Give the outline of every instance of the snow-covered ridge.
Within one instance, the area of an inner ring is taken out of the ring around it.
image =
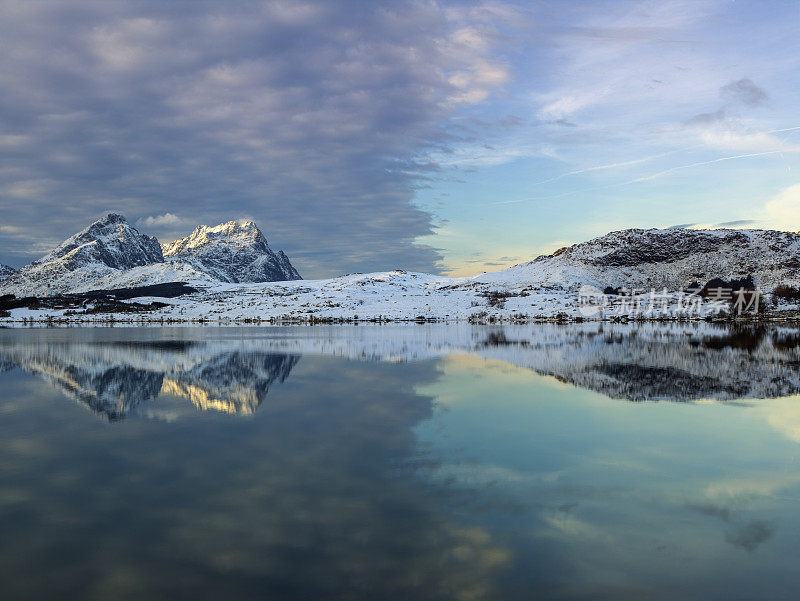
[[[753,276],[754,282],[763,289],[770,290],[781,284],[800,285],[800,234],[773,230],[698,230],[682,228],[663,229],[631,229],[613,232],[586,242],[567,247],[503,271],[479,276],[477,280],[485,282],[510,281],[554,285],[572,289],[587,284],[603,288],[607,286],[632,288],[677,290],[695,283],[704,284],[714,278],[729,279]]]
[[[200,292],[168,301],[168,306],[146,314],[148,320],[196,321],[261,320],[300,321],[354,319],[395,320],[511,320],[585,317],[576,292],[584,284],[604,288],[669,291],[669,309],[658,315],[632,314],[626,307],[628,297],[608,297],[609,306],[605,317],[688,317],[680,311],[680,291],[719,278],[726,281],[751,277],[757,286],[768,292],[780,285],[800,286],[800,234],[767,230],[693,230],[680,228],[618,231],[505,270],[462,279],[401,271],[355,274],[324,280],[302,281],[283,253],[272,251],[257,226],[251,221],[233,221],[213,227],[200,226],[189,236],[163,246],[166,259],[119,270],[97,259],[71,273],[56,257],[56,267],[30,265],[0,284],[0,292],[43,294],[47,291],[81,291],[135,287],[170,282],[186,282]],[[58,318],[62,313],[13,309],[7,320]],[[778,300],[769,308],[783,317],[797,315],[797,306]],[[689,317],[700,318],[715,314],[709,303],[704,303]],[[71,316],[76,322],[109,318],[101,315]]]
[[[262,233],[253,221],[246,220],[231,221],[214,226],[199,225],[189,236],[161,245],[164,256],[176,256],[223,241],[240,246],[254,246],[267,247],[267,242]]]

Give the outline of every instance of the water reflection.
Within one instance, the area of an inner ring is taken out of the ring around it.
[[[262,329],[34,330],[0,332],[0,581],[1,599],[666,599],[795,598],[800,582],[796,569],[800,539],[798,450],[798,343],[790,329],[732,330],[707,324],[678,326],[585,325],[488,328],[453,326]],[[693,401],[718,398],[726,403],[629,403],[620,400]]]
[[[250,416],[258,409],[273,384],[284,382],[303,354],[330,355],[372,361],[417,361],[461,353],[504,361],[613,398],[638,401],[649,400],[689,401],[699,399],[727,400],[789,396],[800,392],[800,333],[794,329],[739,326],[734,328],[703,324],[677,325],[544,325],[488,328],[443,326],[403,327],[315,328],[257,331],[243,337],[240,331],[188,331],[160,330],[73,330],[6,331],[0,338],[0,369],[8,370],[15,366],[44,379],[72,398],[114,422],[160,396],[185,397],[195,408]]]
[[[154,340],[71,342],[44,340],[29,342],[24,335],[0,343],[0,361],[9,369],[16,366],[45,380],[71,398],[113,421],[121,419],[144,404],[161,396],[182,397],[199,410],[210,410],[246,415],[254,413],[274,383],[285,381],[300,358],[297,354],[272,353],[267,350],[251,349],[239,350],[235,342],[212,345],[192,341]]]
[[[448,491],[428,485],[416,475],[428,460],[417,452],[413,427],[432,415],[432,398],[414,392],[414,385],[435,381],[438,372],[432,363],[409,365],[351,364],[312,358],[295,368],[297,386],[285,386],[250,419],[182,419],[180,427],[161,421],[129,420],[110,429],[98,420],[84,420],[74,406],[18,382],[7,382],[0,412],[0,599],[401,599],[490,598],[491,576],[507,562],[507,552],[483,528],[462,524],[446,512]],[[285,372],[275,367],[296,365],[296,356],[277,363],[272,355],[245,354],[245,362],[225,353],[184,370],[204,379],[221,374],[210,366],[233,366],[243,376],[254,371],[261,377]],[[127,348],[107,347],[100,355],[121,353],[128,357],[165,351],[139,345]],[[122,386],[95,386],[105,378],[126,373],[103,367],[92,382],[93,390],[120,391]],[[149,382],[153,373],[140,367],[129,371],[139,376],[138,385]],[[243,381],[230,375],[218,385],[236,390]],[[72,369],[62,356],[60,365]]]

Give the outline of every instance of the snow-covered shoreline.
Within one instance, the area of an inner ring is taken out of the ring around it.
[[[151,325],[185,323],[207,324],[284,323],[394,322],[399,321],[497,323],[542,321],[701,320],[727,317],[718,304],[696,297],[690,305],[681,291],[645,293],[637,296],[608,296],[601,299],[608,304],[592,315],[581,301],[579,291],[552,285],[536,285],[521,281],[483,281],[481,276],[454,278],[399,271],[356,274],[325,280],[305,280],[244,284],[189,282],[198,292],[174,298],[150,297],[131,298],[125,302],[147,305],[153,302],[165,305],[153,310],[130,313],[92,313],[91,301],[87,302],[88,313],[67,309],[11,309],[9,317],[0,318],[4,325],[35,323],[93,324],[108,322]],[[797,306],[768,304],[768,311],[758,319],[794,320],[798,318]]]

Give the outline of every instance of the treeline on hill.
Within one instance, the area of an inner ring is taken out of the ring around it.
[[[784,300],[790,302],[800,302],[800,288],[786,285],[779,285],[773,292],[773,299],[778,300]]]
[[[697,294],[705,298],[716,295],[721,290],[736,294],[739,290],[750,291],[757,290],[751,274],[744,278],[726,280],[719,278],[713,278],[703,285],[695,281],[687,286],[686,291]],[[631,290],[623,288],[615,288],[608,285],[603,292],[607,295],[616,295],[625,296],[631,294]],[[637,293],[644,292],[637,289]]]
[[[715,297],[723,290],[732,294],[731,303],[736,302],[740,290],[744,291],[742,301],[749,305],[753,301],[756,288],[751,274],[744,278],[726,280],[719,278],[715,278],[702,285],[698,282],[693,282],[686,289],[704,298]],[[800,303],[800,287],[795,287],[788,285],[779,285],[772,292],[772,302],[777,305],[782,301],[790,303]],[[603,290],[604,294],[623,296],[630,295],[632,291],[608,286]],[[763,305],[759,302],[759,311],[763,311]]]
[[[42,309],[66,310],[65,315],[108,313],[131,313],[156,310],[168,305],[154,300],[147,304],[135,302],[123,302],[129,299],[147,297],[173,298],[198,291],[182,282],[169,283],[109,290],[98,290],[82,293],[70,293],[39,297],[32,296],[19,298],[12,294],[0,296],[0,317],[9,317],[11,309],[24,308],[35,310]]]

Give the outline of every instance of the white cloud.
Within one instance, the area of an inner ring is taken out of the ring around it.
[[[35,199],[44,195],[52,190],[52,182],[44,179],[30,179],[28,180],[19,180],[11,183],[1,188],[4,196],[22,199]]]
[[[725,119],[703,129],[700,134],[700,139],[705,146],[715,149],[750,152],[769,151],[780,151],[795,152],[799,150],[799,146],[775,136],[772,131],[753,131],[749,130],[741,124],[734,121]]]
[[[608,94],[610,89],[603,89],[593,90],[583,93],[569,94],[559,97],[542,107],[539,112],[539,116],[545,120],[561,120],[570,118],[575,114],[599,102],[602,98]]]
[[[769,424],[788,439],[795,442],[800,443],[800,401],[800,397],[796,396],[771,400],[759,408],[766,418]]]
[[[800,183],[795,185],[785,188],[766,204],[764,208],[764,219],[771,228],[790,231],[800,231]]]
[[[172,213],[168,212],[162,215],[150,216],[137,220],[137,225],[148,227],[162,227],[179,225],[183,222],[179,217]]]

